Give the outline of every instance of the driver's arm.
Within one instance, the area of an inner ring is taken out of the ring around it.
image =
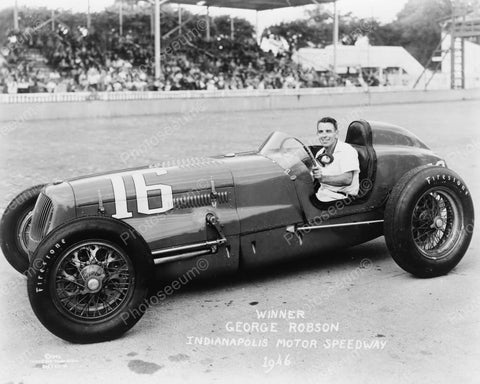
[[[350,171],[342,174],[336,175],[326,176],[328,175],[322,175],[320,171],[318,176],[315,171],[314,173],[314,177],[321,183],[327,184],[333,186],[340,187],[347,186],[351,185],[351,184],[353,180],[354,171]]]

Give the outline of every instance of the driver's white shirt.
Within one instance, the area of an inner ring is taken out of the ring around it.
[[[322,167],[322,174],[326,176],[331,176],[340,175],[347,172],[353,171],[353,177],[351,185],[340,187],[321,183],[321,186],[316,194],[317,199],[320,201],[326,202],[345,198],[345,195],[356,196],[359,191],[359,174],[360,170],[359,166],[358,153],[352,146],[339,140],[338,139],[333,154],[334,159],[332,163]],[[316,155],[317,159],[321,157],[323,152],[321,149]]]

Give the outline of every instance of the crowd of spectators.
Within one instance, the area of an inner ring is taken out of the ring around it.
[[[291,60],[288,53],[276,54],[262,51],[254,39],[238,43],[222,36],[209,42],[199,37],[193,43],[187,40],[175,51],[163,54],[160,80],[155,78],[152,46],[149,37],[134,37],[129,30],[123,37],[114,31],[109,33],[107,38],[100,39],[83,28],[72,31],[60,26],[57,31],[42,31],[33,35],[11,34],[7,45],[0,52],[0,83],[0,93],[109,91],[107,92],[128,91],[221,90],[232,89],[271,89],[333,86],[335,83],[330,75],[317,73],[313,70],[303,68]]]

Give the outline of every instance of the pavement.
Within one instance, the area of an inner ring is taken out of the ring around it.
[[[152,306],[138,324],[122,338],[109,342],[90,345],[70,344],[49,333],[37,320],[30,307],[26,292],[26,281],[0,257],[0,320],[3,330],[0,336],[0,383],[77,383],[93,380],[126,383],[182,382],[215,383],[231,382],[288,383],[296,381],[304,383],[477,383],[480,376],[480,320],[478,234],[474,233],[470,247],[461,263],[449,275],[432,279],[418,279],[401,270],[390,257],[383,238],[352,248],[289,264],[228,277],[206,283],[191,282],[157,305]],[[0,212],[16,194],[32,185],[75,176],[180,158],[256,149],[272,130],[279,130],[300,136],[314,133],[316,119],[326,115],[337,116],[344,134],[348,122],[357,118],[386,121],[404,126],[412,131],[446,159],[448,165],[462,176],[470,189],[475,203],[479,201],[480,101],[314,109],[206,114],[199,108],[177,116],[152,116],[141,118],[62,120],[18,123],[0,138]],[[282,310],[286,318],[274,318]]]

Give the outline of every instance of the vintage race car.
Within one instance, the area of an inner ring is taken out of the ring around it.
[[[473,203],[468,189],[461,177],[446,167],[445,162],[409,131],[389,124],[359,120],[349,124],[346,139],[358,152],[360,164],[360,194],[326,204],[316,200],[311,168],[315,163],[311,147],[285,133],[275,132],[255,151],[204,158],[190,159],[80,178],[31,188],[14,199],[6,209],[1,222],[1,247],[9,263],[28,278],[28,295],[36,316],[52,333],[70,342],[89,343],[114,339],[130,329],[142,316],[149,301],[149,285],[155,281],[167,281],[188,273],[210,278],[229,272],[262,266],[304,256],[320,257],[325,251],[363,243],[383,235],[393,259],[406,271],[420,277],[432,277],[445,274],[457,265],[467,250],[472,236],[474,222]]]

